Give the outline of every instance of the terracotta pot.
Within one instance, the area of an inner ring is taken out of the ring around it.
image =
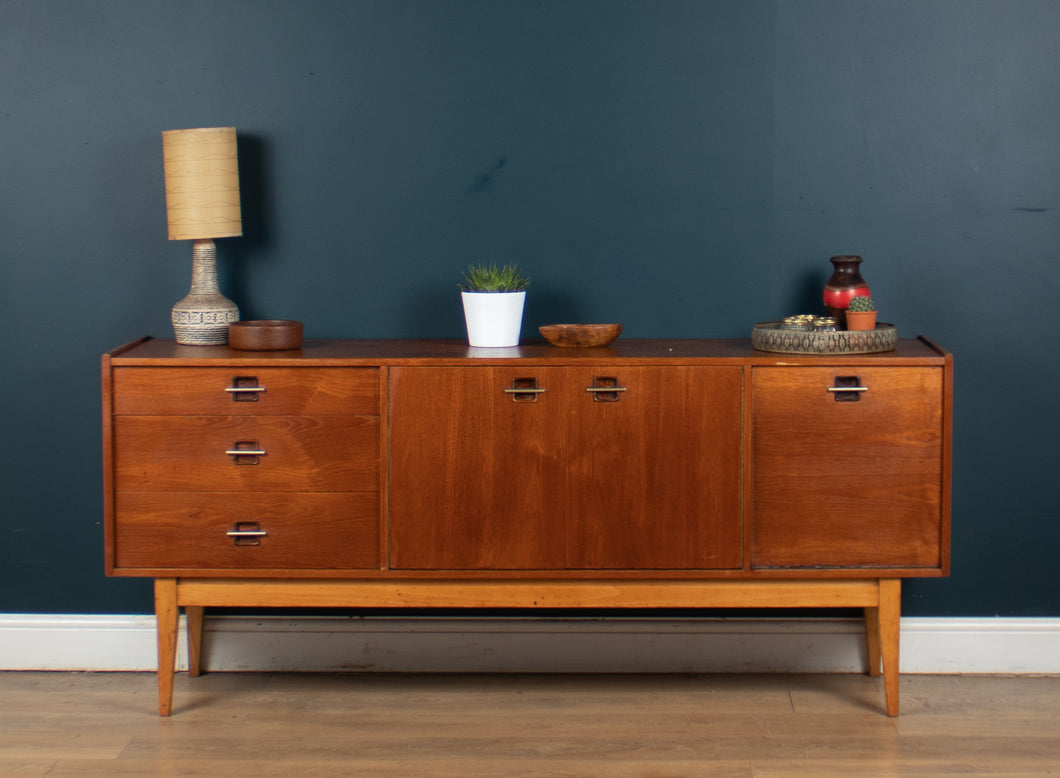
[[[856,331],[874,330],[876,326],[877,311],[853,311],[847,310],[845,313],[846,329]]]

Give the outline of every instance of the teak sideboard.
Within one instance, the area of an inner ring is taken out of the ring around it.
[[[488,608],[551,609],[835,607],[864,609],[869,674],[883,674],[887,715],[898,715],[901,579],[949,574],[952,356],[926,338],[902,339],[894,351],[854,356],[797,356],[756,351],[744,340],[622,340],[602,349],[557,348],[538,342],[511,349],[474,349],[454,340],[310,340],[298,351],[252,352],[144,338],[102,356],[106,572],[110,575],[155,578],[160,715],[171,713],[179,611],[187,615],[190,674],[199,674],[204,607]]]

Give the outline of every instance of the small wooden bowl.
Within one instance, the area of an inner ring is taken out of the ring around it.
[[[250,321],[240,321],[229,325],[229,344],[233,349],[253,351],[271,351],[299,349],[303,340],[303,325],[301,321],[281,320],[252,320]]]
[[[563,347],[600,347],[607,346],[620,336],[623,330],[623,324],[611,323],[609,324],[561,324],[547,325],[539,327],[539,331],[546,340],[556,346]]]

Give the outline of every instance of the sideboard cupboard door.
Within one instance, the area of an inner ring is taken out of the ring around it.
[[[752,369],[752,566],[756,568],[866,567],[944,568],[943,463],[944,427],[943,369],[932,367],[756,367]]]
[[[532,366],[502,367],[395,367],[390,370],[390,568],[436,570],[563,569],[564,546],[562,497],[565,481],[562,420],[566,401],[563,369]]]
[[[567,565],[573,569],[713,569],[741,567],[741,493],[742,367],[635,367],[619,365],[605,368],[570,368],[572,410],[568,415],[568,496]]]

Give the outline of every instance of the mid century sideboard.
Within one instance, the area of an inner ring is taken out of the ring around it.
[[[946,576],[949,571],[952,356],[927,338],[902,339],[894,351],[854,356],[796,356],[755,351],[746,340],[619,340],[606,349],[576,349],[533,343],[510,349],[474,349],[461,342],[433,340],[310,340],[298,351],[252,352],[144,338],[102,356],[106,567],[108,575],[153,577],[158,631],[159,714],[171,713],[179,611],[187,614],[190,673],[199,674],[204,607],[320,607],[573,609],[803,607],[864,608],[869,674],[883,676],[887,714],[898,715],[901,579]]]

